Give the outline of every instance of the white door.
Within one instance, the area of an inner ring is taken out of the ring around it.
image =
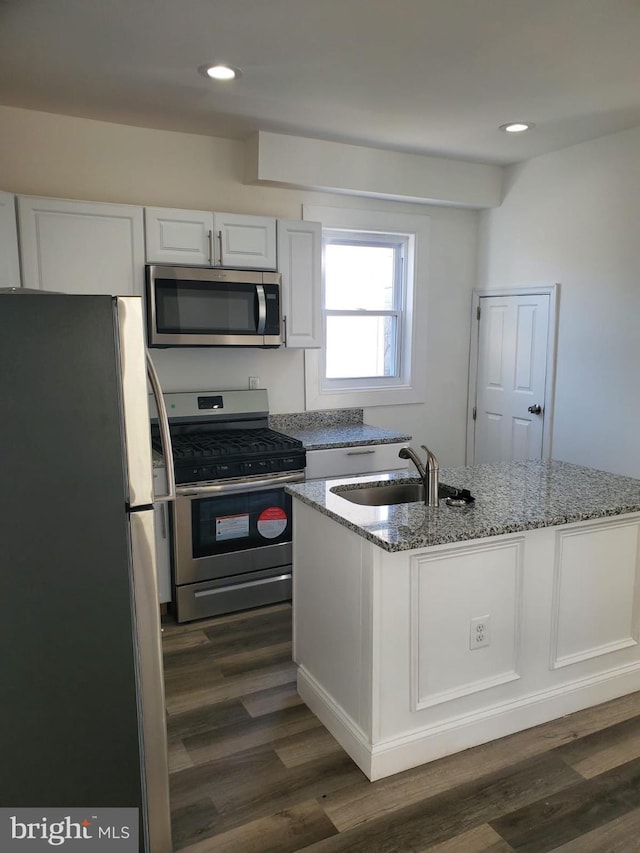
[[[484,296],[479,299],[478,336],[478,351],[473,448],[473,464],[542,458],[546,392],[550,295],[545,294]]]

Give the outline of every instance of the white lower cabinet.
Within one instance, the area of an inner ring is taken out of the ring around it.
[[[18,215],[23,286],[29,288],[77,294],[142,295],[144,279],[144,246],[143,209],[137,206],[21,196],[18,200]]]
[[[9,193],[0,192],[0,287],[19,287],[21,283],[18,250],[18,243],[15,208],[15,196]]]
[[[406,551],[388,552],[298,500],[294,512],[294,655],[298,668],[298,693],[372,781],[638,690],[640,667],[638,591],[640,584],[640,514],[622,515]]]
[[[408,446],[408,442],[395,442],[386,444],[364,445],[306,451],[306,480],[317,479],[398,470],[407,470],[407,460],[400,459],[398,454],[401,448]]]

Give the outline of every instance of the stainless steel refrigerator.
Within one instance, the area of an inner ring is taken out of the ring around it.
[[[0,559],[0,807],[139,808],[140,850],[161,853],[171,851],[165,706],[154,551],[152,458],[150,445],[146,359],[141,299],[4,291],[0,297],[0,470],[1,512]]]

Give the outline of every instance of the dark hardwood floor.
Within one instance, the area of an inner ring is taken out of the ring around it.
[[[279,605],[180,626],[165,620],[163,639],[167,700],[174,849],[190,853],[317,853],[395,853],[399,851],[442,853],[525,851],[532,853],[632,853],[640,850],[640,692],[371,784],[297,696],[291,652],[291,606]]]

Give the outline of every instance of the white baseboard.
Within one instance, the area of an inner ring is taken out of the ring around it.
[[[454,753],[558,718],[636,691],[639,685],[640,661],[605,672],[534,693],[514,700],[489,707],[396,737],[384,739],[373,745],[367,736],[302,666],[298,672],[298,692],[309,707],[371,781],[376,780]]]
[[[371,768],[372,752],[371,745],[365,734],[346,713],[305,669],[302,665],[298,668],[297,681],[297,689],[299,694],[311,711],[315,714],[367,777],[371,779]]]

